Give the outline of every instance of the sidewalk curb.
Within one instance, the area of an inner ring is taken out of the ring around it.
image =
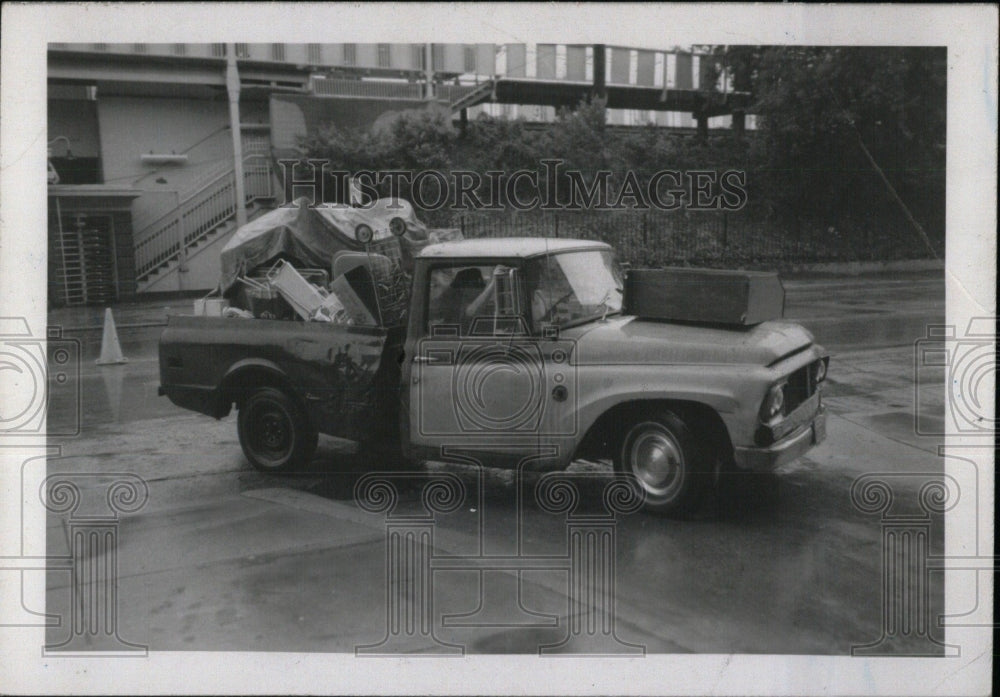
[[[794,264],[786,267],[782,267],[781,271],[787,273],[807,273],[855,276],[867,273],[919,271],[944,271],[945,265],[944,260],[905,260],[882,262],[877,261],[865,262],[838,262],[807,264]]]
[[[167,323],[165,320],[161,322],[135,323],[127,324],[116,324],[116,328],[120,331],[124,329],[139,329],[161,327],[165,327]],[[103,325],[88,325],[90,326],[66,327],[61,328],[64,334],[99,332],[103,331]]]

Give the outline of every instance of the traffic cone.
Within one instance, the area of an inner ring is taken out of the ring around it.
[[[123,355],[119,341],[113,318],[112,313],[110,308],[106,308],[104,322],[100,357],[95,361],[98,365],[121,364],[126,363],[127,359]]]

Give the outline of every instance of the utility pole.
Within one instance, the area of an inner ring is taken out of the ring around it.
[[[427,100],[433,100],[434,96],[434,77],[433,54],[433,44],[427,43],[425,46],[425,61],[426,89],[425,96]]]
[[[236,222],[238,228],[244,226],[247,222],[245,189],[239,104],[240,82],[236,58],[235,44],[229,42],[226,46],[227,62],[226,81],[229,103],[230,123],[233,145],[235,184],[236,208]]]
[[[607,110],[606,67],[606,46],[603,44],[593,44],[593,78],[591,94],[591,100],[599,100],[601,104],[602,114],[601,128],[606,123]]]
[[[606,46],[603,44],[595,44],[593,47],[593,72],[592,95],[596,99],[606,100],[607,96],[606,87]]]

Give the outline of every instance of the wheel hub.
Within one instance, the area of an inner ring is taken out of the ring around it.
[[[642,434],[635,440],[630,453],[630,464],[632,472],[637,478],[648,493],[659,497],[671,494],[680,485],[683,475],[684,462],[682,454],[676,443],[664,433],[650,431]]]
[[[280,450],[287,445],[288,435],[289,431],[285,420],[281,414],[269,411],[260,415],[257,422],[259,441],[264,448],[274,451]]]

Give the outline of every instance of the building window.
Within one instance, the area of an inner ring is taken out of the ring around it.
[[[420,70],[425,70],[427,66],[426,63],[426,47],[421,44],[415,44],[413,47],[413,65]]]
[[[464,51],[464,71],[467,73],[474,73],[477,67],[476,52],[474,47],[465,46]]]
[[[276,61],[285,61],[285,45],[280,43],[275,43],[271,45],[271,49],[272,59]]]
[[[175,55],[182,56],[186,55],[186,44],[181,43],[177,43],[173,45],[173,51]]]
[[[345,65],[352,66],[356,64],[356,44],[343,44],[343,62]]]
[[[391,67],[390,44],[377,44],[377,65],[381,68],[387,68]]]
[[[226,45],[223,43],[212,43],[212,57],[225,57],[226,53]]]
[[[249,58],[249,48],[247,43],[236,43],[235,48],[236,58]]]
[[[96,184],[102,181],[97,113],[96,90],[92,85],[77,85],[59,86],[53,85],[54,98],[50,97],[47,106],[48,141],[47,146],[47,160],[55,171],[60,184]]]
[[[307,44],[307,48],[308,62],[316,64],[322,63],[322,46],[319,44]]]

